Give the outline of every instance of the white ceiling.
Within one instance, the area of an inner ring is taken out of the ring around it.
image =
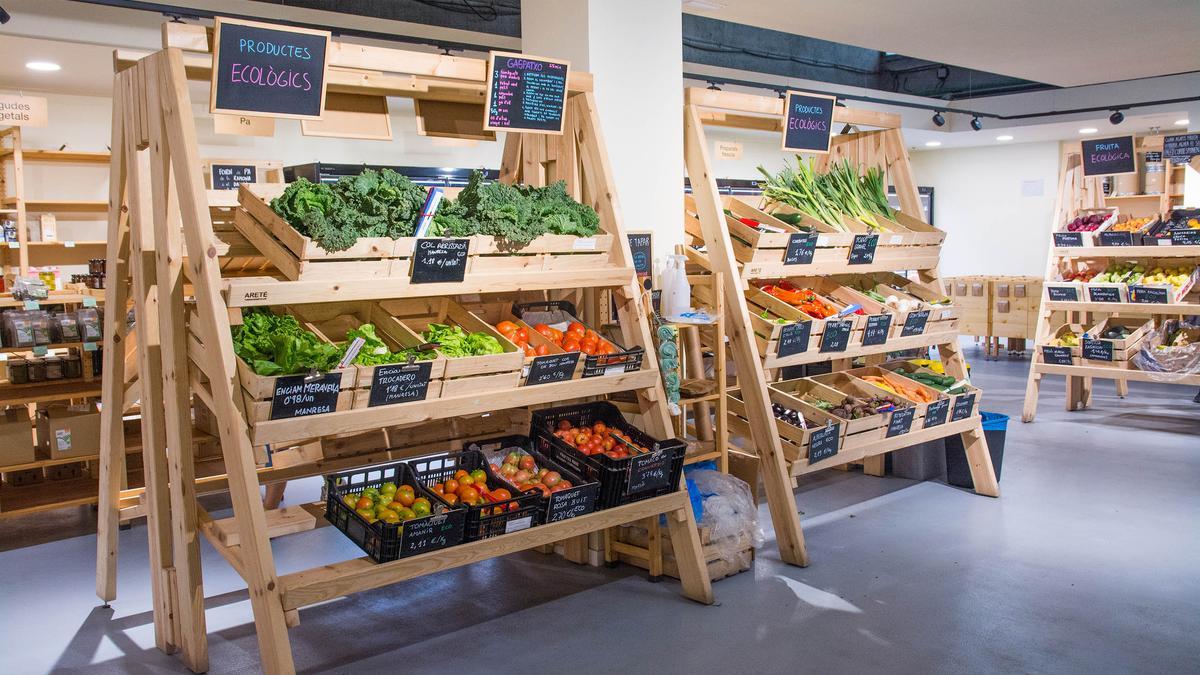
[[[684,0],[684,11],[698,15],[991,72],[1066,87],[1200,70],[1200,0],[853,0]]]
[[[112,48],[89,44],[63,42],[5,35],[0,41],[0,88],[33,92],[50,92],[68,94],[100,96],[110,96],[113,77]],[[25,67],[25,63],[36,60],[53,62],[62,66],[62,70],[55,72],[36,72]]]

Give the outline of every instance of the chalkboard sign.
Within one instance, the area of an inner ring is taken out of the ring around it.
[[[819,347],[819,352],[843,352],[847,349],[852,328],[852,321],[848,320],[840,321],[826,321]]]
[[[953,410],[951,421],[958,421],[966,419],[970,416],[974,406],[976,394],[974,393],[957,396],[954,401]]]
[[[1136,161],[1134,136],[1127,136],[1099,139],[1086,139],[1081,142],[1083,171],[1085,176],[1095,176],[1127,174],[1136,172]]]
[[[466,508],[455,508],[445,512],[403,522],[399,557],[405,557],[438,550],[459,544],[463,538],[466,514]]]
[[[1083,232],[1053,232],[1054,247],[1083,247]]]
[[[328,373],[308,383],[305,375],[278,377],[275,383],[270,416],[271,420],[285,419],[327,413],[336,410],[342,375],[338,373]]]
[[[1085,337],[1082,341],[1082,354],[1085,359],[1106,361],[1113,362],[1113,344],[1111,341],[1102,339],[1094,339]]]
[[[320,119],[324,112],[327,58],[330,40],[330,32],[216,17],[214,31],[214,49],[210,103],[210,113],[217,113],[305,119]]]
[[[782,358],[805,352],[808,349],[811,337],[812,321],[800,321],[781,327],[777,344],[776,354],[778,358]]]
[[[532,362],[525,382],[527,386],[553,383],[566,381],[571,379],[579,360],[580,352],[569,352],[561,354],[554,354],[535,357]]]
[[[1135,285],[1129,287],[1129,298],[1131,302],[1142,304],[1168,304],[1170,301],[1171,290],[1165,287],[1153,286],[1145,286]]]
[[[669,486],[672,457],[671,453],[659,450],[654,452],[634,456],[630,460],[628,486],[625,494],[634,494],[658,489]]]
[[[1169,231],[1169,235],[1172,245],[1187,246],[1195,246],[1200,245],[1200,229],[1184,228],[1177,228]]]
[[[930,310],[921,310],[908,313],[901,331],[901,337],[908,337],[924,334],[930,314]]]
[[[211,184],[213,190],[234,190],[244,183],[257,183],[257,168],[253,165],[241,165],[211,164]]]
[[[916,411],[915,407],[899,408],[892,412],[886,431],[886,437],[892,437],[909,433]]]
[[[1047,286],[1047,291],[1049,300],[1054,301],[1066,301],[1075,302],[1079,301],[1078,287],[1052,286]]]
[[[595,509],[600,487],[598,481],[576,486],[551,494],[547,512],[548,514],[547,522],[555,522],[589,514]]]
[[[1055,365],[1073,365],[1072,355],[1070,347],[1054,346],[1042,346],[1043,361],[1048,364]]]
[[[414,252],[411,275],[411,283],[446,283],[461,282],[465,279],[470,241],[466,239],[450,239],[422,238],[417,240]]]
[[[840,424],[831,424],[811,432],[808,456],[808,464],[811,465],[823,460],[834,457],[839,451]]]
[[[1098,243],[1102,246],[1133,246],[1133,232],[1123,231],[1103,231],[1098,233]]]
[[[929,428],[945,424],[947,420],[951,403],[950,399],[940,399],[930,403],[927,407],[924,420],[923,428]]]
[[[872,234],[862,234],[854,236],[853,242],[849,256],[848,264],[855,265],[862,264],[869,265],[873,262],[879,236]]]
[[[627,233],[627,239],[630,247],[633,267],[638,278],[644,281],[652,275],[652,233]]]
[[[789,90],[786,94],[783,126],[782,149],[788,151],[819,153],[828,153],[830,144],[833,112],[836,102],[836,97]]]
[[[1122,301],[1119,287],[1111,286],[1090,286],[1087,288],[1090,302],[1099,302],[1118,303]]]
[[[515,131],[554,134],[561,134],[567,93],[569,62],[514,53],[491,52],[489,56],[485,108],[487,115],[483,129],[491,131]]]
[[[863,337],[863,345],[867,346],[884,344],[887,340],[890,328],[891,320],[891,315],[888,314],[868,315]]]
[[[1185,164],[1190,163],[1191,159],[1200,154],[1200,133],[1192,133],[1164,137],[1163,156],[1169,161],[1175,164]]]
[[[425,400],[427,394],[433,363],[426,361],[410,364],[393,364],[377,366],[373,372],[368,403],[368,407],[373,407],[413,401]]]
[[[783,260],[784,265],[807,265],[813,262],[818,235],[814,233],[791,233]]]

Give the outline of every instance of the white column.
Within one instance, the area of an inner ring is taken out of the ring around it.
[[[683,241],[682,206],[683,175],[682,12],[677,0],[522,0],[522,51],[530,54],[569,59],[574,69],[586,70],[594,74],[596,99],[626,230],[651,230],[654,234],[655,257],[662,257]]]

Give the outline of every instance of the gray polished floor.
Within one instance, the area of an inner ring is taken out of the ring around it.
[[[1134,385],[1129,399],[1117,400],[1109,383],[1099,384],[1094,407],[1086,412],[1063,413],[1061,378],[1050,378],[1036,424],[1010,424],[999,501],[943,485],[828,471],[805,481],[797,494],[813,564],[807,570],[781,565],[771,539],[760,552],[754,570],[716,583],[717,606],[705,607],[681,599],[673,582],[649,584],[638,570],[580,567],[534,553],[519,554],[305,609],[300,626],[290,632],[298,669],[309,672],[526,672],[547,667],[579,673],[646,672],[932,672],[1200,673],[1200,408],[1187,388]],[[143,526],[122,533],[118,598],[111,609],[100,608],[93,592],[95,543],[91,510],[81,509],[0,524],[0,672],[177,672],[182,667],[153,647]],[[257,651],[247,595],[232,570],[206,545],[204,553],[212,672],[257,672]],[[1027,370],[1023,360],[984,362],[978,350],[968,349],[987,409],[1018,416]],[[278,540],[273,549],[283,572],[358,555],[357,549],[331,527]],[[310,480],[289,489],[288,503],[314,498],[318,485]]]

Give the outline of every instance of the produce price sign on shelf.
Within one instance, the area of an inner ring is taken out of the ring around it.
[[[327,58],[330,40],[330,32],[217,17],[215,24],[210,113],[240,114],[303,119],[320,119],[324,112]]]
[[[973,392],[965,395],[961,395],[954,400],[953,410],[951,417],[951,421],[959,421],[968,418],[974,406],[976,396]]]
[[[924,334],[930,314],[930,310],[921,310],[908,313],[901,331],[901,337],[908,337]]]
[[[821,429],[815,430],[811,433],[808,456],[808,464],[813,464],[836,455],[839,449],[840,424],[831,424]]]
[[[1085,359],[1108,361],[1113,361],[1113,342],[1101,339],[1093,339],[1085,337],[1082,341],[1082,354]]]
[[[1099,239],[1098,243],[1102,246],[1112,246],[1116,247],[1127,246],[1133,246],[1133,233],[1124,231],[1104,231],[1099,233]]]
[[[1082,232],[1053,232],[1053,238],[1055,247],[1082,247],[1083,243]]]
[[[1068,301],[1075,302],[1079,300],[1078,288],[1074,287],[1047,286],[1047,292],[1049,300],[1054,301]]]
[[[779,358],[795,355],[807,351],[811,337],[812,321],[801,321],[783,326],[780,330],[776,352]]]
[[[1129,287],[1129,298],[1131,303],[1146,304],[1168,304],[1170,301],[1170,289],[1165,287],[1153,286],[1143,286],[1133,285]]]
[[[886,434],[888,438],[909,433],[916,411],[916,407],[908,407],[893,411],[887,427]]]
[[[846,320],[841,321],[826,321],[819,347],[819,352],[842,352],[846,351],[852,329],[852,321]]]
[[[849,255],[848,263],[852,265],[863,264],[868,265],[873,263],[879,236],[870,234],[854,235],[853,243]]]
[[[564,111],[566,102],[569,62],[549,58],[502,52],[490,52],[488,60],[488,74],[485,105],[486,117],[484,129],[490,131],[515,131],[554,134],[562,134]]]
[[[648,290],[648,283],[652,274],[652,234],[648,232],[629,232],[627,238],[631,252],[631,257],[636,274],[639,279]]]
[[[1171,230],[1169,235],[1171,244],[1174,245],[1184,246],[1189,245],[1193,246],[1200,245],[1200,230],[1188,228],[1181,228]]]
[[[599,482],[593,482],[552,493],[550,499],[547,522],[556,522],[588,514],[594,510],[600,487]]]
[[[303,375],[280,377],[276,379],[272,400],[270,420],[278,420],[327,413],[336,409],[340,389],[341,373],[328,373],[315,380],[307,381],[307,376]]]
[[[635,456],[630,460],[628,485],[626,493],[631,495],[668,486],[670,473],[671,453],[660,451]]]
[[[570,352],[562,354],[558,354],[535,357],[530,366],[526,381],[526,386],[563,382],[571,379],[580,357],[580,352]]]
[[[818,235],[814,233],[807,234],[803,233],[792,233],[789,238],[783,261],[784,265],[810,264],[813,262]]]
[[[417,240],[415,248],[410,279],[412,283],[455,283],[464,281],[467,267],[470,239],[450,239],[422,238]]]
[[[1088,139],[1081,141],[1083,171],[1085,176],[1095,176],[1127,174],[1137,172],[1134,136],[1126,136],[1101,139]]]
[[[782,142],[782,149],[788,151],[820,153],[829,153],[833,111],[836,101],[836,97],[797,91],[787,91],[785,99]]]
[[[211,169],[211,184],[213,190],[236,190],[242,183],[257,183],[257,168],[253,165],[242,165],[212,164]]]
[[[432,515],[407,521],[403,525],[400,547],[400,556],[403,557],[436,550],[459,544],[463,536],[466,513],[466,508],[450,509],[446,513]]]
[[[373,372],[368,407],[422,400],[426,399],[433,363],[426,361],[409,364],[378,365]]]
[[[929,428],[942,425],[947,421],[951,402],[950,399],[940,399],[929,404],[926,409],[923,428]]]
[[[1042,351],[1043,361],[1048,364],[1055,365],[1073,365],[1072,356],[1070,347],[1047,346],[1043,346]]]
[[[887,314],[868,315],[863,337],[863,345],[868,346],[884,344],[887,340],[891,323],[891,316]]]
[[[1087,288],[1090,302],[1106,302],[1117,303],[1121,302],[1120,291],[1118,287],[1104,286],[1090,286]]]

